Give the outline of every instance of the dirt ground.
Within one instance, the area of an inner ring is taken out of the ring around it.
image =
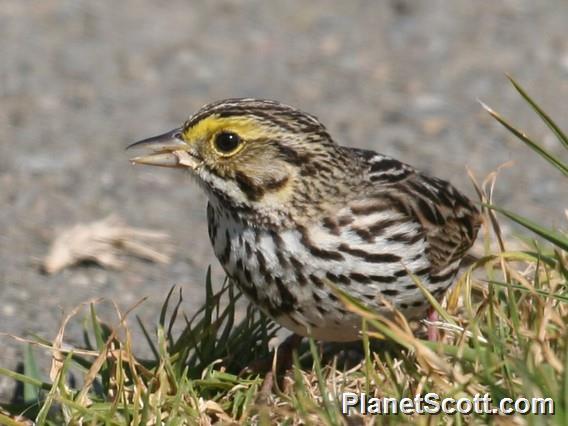
[[[494,2],[449,1],[304,1],[268,2],[259,0],[243,1],[56,0],[42,1],[0,0],[0,277],[0,332],[54,338],[63,313],[91,297],[114,299],[123,310],[145,296],[149,298],[136,312],[147,324],[154,325],[167,290],[175,283],[184,289],[186,311],[190,313],[204,298],[203,282],[207,265],[212,264],[216,279],[223,277],[207,240],[204,194],[181,172],[130,166],[124,147],[130,142],[174,128],[204,103],[226,97],[252,96],[278,99],[317,115],[341,144],[376,149],[446,179],[473,196],[465,169],[466,165],[480,178],[506,161],[515,163],[503,171],[497,187],[497,203],[552,226],[563,226],[568,190],[560,174],[537,158],[482,111],[478,98],[499,110],[558,154],[560,147],[504,79],[505,72],[514,75],[566,129],[568,113],[568,5],[565,0],[510,0]],[[123,270],[106,270],[93,265],[76,267],[48,277],[37,266],[58,230],[76,223],[100,220],[113,212],[132,225],[166,231],[174,237],[175,253],[171,265],[159,265],[130,258]],[[15,368],[24,347],[6,337],[0,337],[0,366]],[[69,344],[82,342],[79,324],[70,330]],[[0,400],[8,394],[8,383],[0,378]]]

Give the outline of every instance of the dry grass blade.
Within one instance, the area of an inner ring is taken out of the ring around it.
[[[62,352],[64,333],[65,335],[65,330],[70,319],[77,315],[80,309],[87,305],[100,301],[102,299],[97,299],[83,303],[77,306],[67,314],[63,320],[56,336],[53,342],[52,348],[53,348],[51,369],[50,370],[50,378],[53,382],[59,376],[62,368],[65,357]]]
[[[0,406],[0,424],[7,426],[31,426],[35,423],[19,415],[12,415],[8,412],[4,410]]]

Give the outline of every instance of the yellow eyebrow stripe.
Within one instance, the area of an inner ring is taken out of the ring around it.
[[[216,113],[201,120],[190,128],[184,131],[184,138],[188,142],[207,139],[213,135],[221,131],[230,131],[236,133],[242,138],[246,140],[254,140],[266,136],[266,132],[265,125],[255,118],[238,116],[228,117],[220,117]]]

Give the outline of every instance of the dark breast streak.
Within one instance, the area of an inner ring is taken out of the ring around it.
[[[284,315],[299,326],[307,324],[312,328],[323,327],[328,321],[341,328],[335,321],[344,316],[353,320],[355,316],[348,313],[327,284],[331,283],[347,290],[354,296],[378,309],[382,309],[379,294],[389,299],[402,310],[424,309],[423,296],[409,278],[404,263],[422,265],[412,268],[411,272],[427,283],[430,271],[429,265],[421,260],[425,255],[423,250],[417,251],[417,257],[410,259],[403,258],[404,252],[396,254],[387,252],[379,253],[361,249],[353,241],[346,243],[342,237],[344,230],[352,232],[358,222],[355,217],[344,214],[322,222],[336,226],[338,241],[335,249],[323,248],[311,238],[309,230],[301,226],[292,233],[298,237],[294,246],[287,246],[280,233],[275,230],[269,231],[248,227],[243,223],[237,225],[228,223],[236,218],[224,211],[219,212],[209,205],[208,216],[212,229],[210,234],[217,256],[228,275],[249,298],[275,320]],[[390,235],[397,235],[387,227],[377,227],[377,231],[385,240]],[[424,244],[421,238],[405,233],[413,244]],[[390,224],[395,227],[401,224],[395,221]],[[315,309],[318,305],[324,309]],[[438,285],[431,290],[438,290]],[[272,242],[266,245],[268,239]],[[266,252],[268,246],[271,251]]]

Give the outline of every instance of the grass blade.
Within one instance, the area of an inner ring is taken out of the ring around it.
[[[519,93],[524,98],[550,129],[554,133],[557,138],[563,145],[568,150],[568,137],[558,126],[538,105],[511,76],[507,75],[507,77],[511,83]]]
[[[175,285],[170,288],[170,289],[162,306],[160,313],[159,319],[159,323],[160,327],[165,328],[165,323],[167,311],[169,304],[170,299],[175,289]]]
[[[510,124],[499,114],[487,105],[480,101],[482,107],[502,125],[506,128],[522,141],[566,176],[568,177],[568,166],[533,141],[521,131]]]
[[[150,335],[142,321],[138,315],[136,317],[137,322],[139,325],[149,347],[157,362],[159,361],[159,354],[157,349]]]
[[[504,215],[510,219],[535,233],[550,242],[564,251],[568,251],[568,237],[564,236],[560,231],[554,231],[546,228],[528,219],[504,209],[488,204],[484,204],[484,206],[497,211]]]
[[[33,378],[39,381],[41,380],[38,368],[33,351],[32,346],[33,345],[27,344],[24,357],[24,374],[29,377]],[[23,391],[24,395],[24,400],[27,402],[32,402],[37,400],[39,396],[39,391],[38,387],[29,383],[24,383],[24,387]]]

